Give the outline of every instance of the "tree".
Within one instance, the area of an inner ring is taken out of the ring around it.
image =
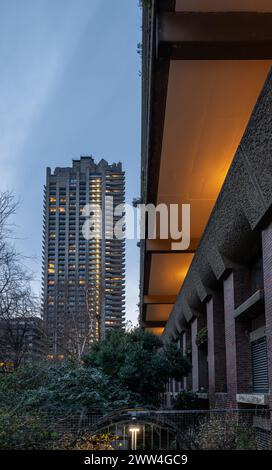
[[[174,343],[168,343],[164,344],[160,338],[150,333],[136,329],[130,332],[125,332],[121,330],[110,332],[105,340],[95,344],[92,348],[90,354],[83,359],[87,366],[98,367],[107,375],[113,379],[120,381],[121,385],[130,391],[131,395],[131,400],[140,404],[155,405],[159,405],[159,394],[164,392],[166,384],[171,377],[180,380],[190,372],[191,365]]]
[[[54,342],[56,346],[56,351],[59,351],[66,358],[70,359],[79,364],[82,364],[82,358],[89,349],[91,344],[96,340],[97,332],[97,325],[99,328],[100,320],[100,310],[97,314],[97,310],[93,308],[92,301],[93,298],[89,286],[79,287],[78,292],[84,299],[84,303],[82,302],[80,310],[74,306],[69,306],[69,288],[71,287],[67,281],[62,281],[54,291],[53,295],[56,302],[61,295],[65,306],[62,313],[59,313],[58,321],[60,320],[58,324],[54,326]],[[45,297],[45,303],[47,300]],[[101,300],[99,304],[101,306]]]
[[[16,290],[8,289],[4,296],[1,296],[0,309],[0,360],[5,363],[11,362],[16,369],[27,356],[30,350],[30,342],[36,339],[32,336],[38,333],[41,337],[44,333],[42,329],[37,333],[34,323],[38,310],[38,304],[35,298],[29,290],[24,290],[20,284]]]
[[[31,327],[31,319],[38,315],[38,306],[37,301],[31,291],[30,283],[31,281],[31,275],[23,264],[21,256],[16,250],[11,241],[13,234],[13,228],[11,222],[11,217],[16,212],[17,205],[11,192],[0,192],[0,360],[3,362],[12,362],[17,368],[28,351],[27,337]]]
[[[113,380],[97,368],[80,366],[71,362],[57,363],[45,363],[24,364],[11,374],[0,374],[0,393],[1,409],[14,412],[18,411],[23,414],[27,412],[35,413],[40,412],[54,415],[72,415],[95,412],[99,414],[102,414],[115,408],[123,407],[128,405],[129,392],[124,388],[121,388],[119,383]]]
[[[4,293],[8,286],[14,279],[15,274],[12,268],[17,260],[18,262],[18,257],[13,247],[9,243],[12,230],[11,229],[10,218],[15,212],[17,205],[12,194],[8,191],[2,192],[0,190],[0,294]]]
[[[91,367],[87,368],[71,362],[61,363],[44,363],[23,364],[12,373],[8,374],[0,374],[0,449],[37,449],[56,448],[59,444],[63,449],[65,443],[71,448],[84,448],[84,443],[86,438],[91,444],[95,444],[87,434],[82,435],[82,429],[86,432],[83,421],[85,417],[87,421],[90,413],[102,415],[116,408],[127,407],[129,402],[129,393],[117,383],[113,381],[100,370]]]

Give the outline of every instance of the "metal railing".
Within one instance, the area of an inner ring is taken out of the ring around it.
[[[272,449],[272,424],[270,411],[266,409],[246,410],[186,410],[182,411],[170,410],[147,410],[139,408],[115,410],[105,415],[90,413],[75,413],[66,415],[54,413],[33,413],[23,414],[18,412],[7,416],[0,413],[0,449],[73,449],[82,448],[86,450],[94,448],[94,444],[99,447],[99,438],[103,435],[103,445],[107,445],[111,448],[130,448],[131,442],[131,428],[136,426],[138,434],[137,438],[138,448],[149,450],[160,449],[185,449],[189,450],[200,449],[228,450],[239,449]]]

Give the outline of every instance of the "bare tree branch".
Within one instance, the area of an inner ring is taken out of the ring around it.
[[[30,288],[31,275],[23,264],[20,256],[10,241],[12,233],[12,225],[9,218],[14,214],[18,204],[14,199],[13,195],[10,191],[0,192],[0,356],[3,361],[12,361],[16,367],[21,363],[28,350],[27,336],[31,327],[31,319],[38,316],[38,304]]]

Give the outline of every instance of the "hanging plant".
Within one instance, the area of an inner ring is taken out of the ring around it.
[[[207,327],[204,327],[198,331],[196,338],[196,345],[199,346],[206,343],[208,339],[208,331]]]
[[[192,350],[191,346],[188,346],[186,349],[185,353],[186,357],[191,358],[192,356]]]
[[[147,8],[151,7],[151,0],[140,0],[139,2],[139,6],[143,8]]]

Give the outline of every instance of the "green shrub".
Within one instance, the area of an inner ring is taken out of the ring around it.
[[[172,405],[173,409],[180,410],[193,410],[202,409],[203,407],[203,401],[199,399],[196,393],[189,391],[184,390],[184,391],[179,392],[173,400]]]
[[[204,420],[200,424],[196,433],[196,439],[197,447],[204,450],[248,450],[257,448],[253,428],[247,424],[238,420],[238,415],[228,414],[224,415],[220,414]]]

